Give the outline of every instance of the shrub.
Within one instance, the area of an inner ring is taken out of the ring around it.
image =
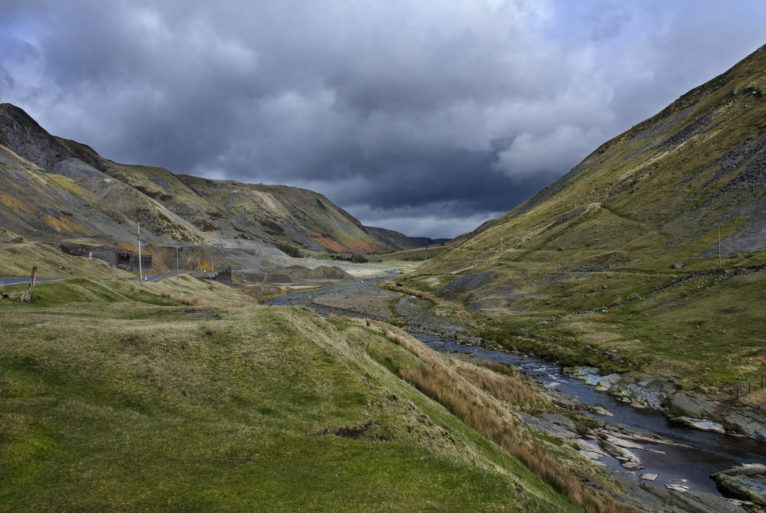
[[[286,254],[292,257],[298,258],[302,258],[302,255],[297,247],[284,243],[278,243],[274,245],[280,250]]]

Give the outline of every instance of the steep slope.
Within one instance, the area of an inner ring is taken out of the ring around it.
[[[186,175],[177,175],[180,180],[200,197],[218,207],[219,211],[208,220],[210,228],[223,227],[230,223],[233,229],[244,235],[255,236],[281,243],[295,244],[299,247],[314,251],[344,252],[365,254],[388,252],[390,248],[369,234],[358,220],[320,194],[308,190],[276,185],[246,184],[233,181],[210,180]]]
[[[131,241],[135,239],[135,221],[141,222],[148,237],[159,243],[177,240],[188,242],[203,243],[212,241],[190,224],[147,195],[76,157],[58,140],[50,135],[22,110],[9,104],[1,104],[0,109],[0,189],[0,201],[5,207],[0,215],[0,223],[18,234],[35,239],[89,238],[102,240]]]
[[[174,173],[159,167],[118,164],[101,157],[90,148],[74,141],[59,139],[57,140],[79,158],[156,200],[203,232],[231,240],[263,239],[276,244],[289,244],[312,251],[324,251],[370,253],[391,251],[387,246],[369,235],[361,223],[321,195],[310,191],[283,186],[255,185],[230,181],[212,180]]]
[[[510,212],[483,227],[454,249],[421,268],[408,283],[463,303],[466,308],[497,320],[488,326],[486,335],[505,340],[509,346],[528,347],[577,363],[590,363],[615,369],[635,369],[722,386],[759,377],[766,359],[766,330],[760,314],[766,310],[764,266],[766,262],[766,86],[766,48],[761,48],[725,73],[690,92],[652,118],[604,144],[562,178]]]
[[[392,251],[385,241],[368,232],[359,221],[321,195],[310,191],[281,186],[243,184],[231,181],[216,181],[172,173],[164,168],[116,163],[102,157],[87,145],[50,135],[22,110],[10,104],[0,104],[0,185],[6,194],[1,198],[6,211],[0,217],[0,223],[10,230],[31,238],[99,238],[124,242],[134,240],[135,221],[140,221],[148,239],[158,245],[179,243],[240,247],[261,246],[263,241],[295,251],[354,253],[366,254]]]

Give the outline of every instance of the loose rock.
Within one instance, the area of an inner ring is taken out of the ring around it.
[[[726,433],[723,425],[706,419],[699,419],[683,416],[682,417],[678,417],[671,419],[693,428],[704,431],[716,432],[722,434]]]

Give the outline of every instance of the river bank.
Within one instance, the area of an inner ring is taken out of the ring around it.
[[[639,380],[629,376],[599,376],[597,369],[587,368],[565,370],[553,363],[510,352],[498,346],[492,347],[474,335],[471,325],[457,317],[445,318],[435,315],[433,305],[423,298],[370,286],[366,283],[280,299],[279,304],[293,304],[306,306],[324,315],[330,314],[369,317],[397,324],[434,349],[481,360],[510,364],[536,380],[561,410],[561,415],[528,416],[523,420],[533,428],[577,446],[581,454],[596,464],[610,468],[642,503],[657,501],[676,504],[680,509],[667,511],[748,511],[724,500],[710,475],[744,463],[766,463],[766,446],[754,440],[694,429],[700,427],[691,422],[687,425],[669,420],[665,415],[695,419],[699,412],[692,409],[709,404],[679,394],[674,385],[649,379]],[[728,410],[727,415],[743,415],[737,410]],[[675,404],[673,413],[665,409],[667,404]],[[692,507],[687,503],[695,496]]]

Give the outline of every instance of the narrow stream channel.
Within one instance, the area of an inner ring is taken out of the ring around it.
[[[581,403],[592,406],[600,405],[612,413],[613,417],[597,415],[592,415],[601,422],[622,424],[654,433],[685,446],[643,444],[657,452],[635,449],[645,469],[630,472],[637,480],[642,473],[658,473],[657,484],[682,483],[694,489],[720,495],[710,474],[743,463],[766,463],[766,446],[754,440],[692,429],[680,424],[672,423],[659,411],[636,408],[618,401],[606,393],[598,391],[584,382],[566,375],[561,367],[536,358],[465,345],[426,334],[413,333],[414,336],[433,349],[444,352],[467,354],[482,360],[514,365],[527,375],[546,386],[577,398]],[[613,469],[626,472],[614,458],[606,457],[605,462]]]
[[[647,450],[635,450],[645,468],[637,471],[628,471],[621,467],[617,460],[607,455],[603,461],[612,469],[629,474],[636,483],[644,473],[658,474],[655,484],[681,484],[695,490],[721,495],[709,474],[744,463],[766,463],[766,444],[746,438],[696,430],[670,421],[660,412],[648,409],[640,409],[620,402],[604,392],[597,391],[585,382],[566,375],[560,366],[532,357],[492,350],[477,346],[461,344],[453,340],[422,333],[410,332],[414,336],[430,347],[441,352],[465,354],[483,360],[513,365],[544,386],[574,397],[582,404],[592,406],[600,405],[614,416],[593,415],[598,421],[610,424],[624,425],[657,434],[681,445],[665,445],[643,444]],[[397,275],[393,273],[385,276],[349,285],[279,297],[268,302],[268,305],[289,305],[297,300],[369,286]]]

